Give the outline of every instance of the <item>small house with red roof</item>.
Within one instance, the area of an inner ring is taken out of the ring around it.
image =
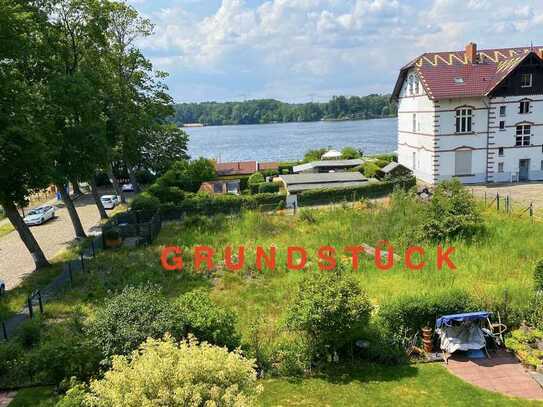
[[[424,53],[401,68],[392,96],[398,103],[398,162],[411,170],[418,178],[432,184],[454,177],[458,178],[464,183],[483,183],[543,180],[543,47],[510,48],[478,50],[476,44],[470,42],[463,51]]]

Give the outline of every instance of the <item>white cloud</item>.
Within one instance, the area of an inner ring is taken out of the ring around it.
[[[348,85],[357,90],[390,91],[398,68],[418,54],[427,51],[462,49],[467,41],[476,41],[482,48],[525,45],[542,33],[541,28],[543,5],[535,0],[527,0],[522,7],[505,0],[471,0],[464,2],[453,0],[268,0],[256,6],[250,6],[243,0],[223,0],[219,8],[203,17],[191,13],[187,0],[182,0],[181,5],[147,12],[156,25],[156,35],[140,43],[145,51],[153,55],[153,61],[159,67],[173,72],[171,81],[205,74],[206,83],[198,82],[198,98],[204,90],[209,91],[215,78],[221,93],[229,87],[219,82],[227,77],[246,93],[259,94],[271,84],[283,83],[289,86],[282,91],[285,95],[330,89],[344,90]]]

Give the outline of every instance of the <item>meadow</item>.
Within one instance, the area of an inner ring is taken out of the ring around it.
[[[188,217],[182,221],[165,223],[159,237],[151,246],[103,252],[95,258],[88,273],[80,275],[73,288],[58,299],[47,304],[42,339],[69,335],[73,327],[93,318],[104,302],[127,285],[157,285],[172,302],[182,294],[198,288],[205,290],[216,303],[235,312],[243,346],[250,350],[256,342],[265,352],[293,335],[284,327],[284,313],[295,292],[297,285],[307,273],[331,273],[319,270],[315,254],[321,246],[336,246],[340,273],[348,273],[358,280],[373,304],[375,314],[392,299],[408,295],[423,297],[459,290],[470,294],[482,308],[501,311],[503,320],[520,321],[529,308],[534,264],[543,257],[543,251],[536,238],[543,233],[543,224],[533,224],[528,220],[481,208],[486,231],[474,239],[452,239],[444,247],[455,247],[450,257],[456,267],[439,269],[436,263],[437,243],[432,243],[416,232],[421,220],[421,204],[401,194],[391,203],[387,201],[376,203],[367,202],[316,209],[304,209],[294,216],[285,212],[265,213],[246,211],[234,216]],[[387,366],[366,362],[351,364],[345,361],[333,372],[322,372],[306,378],[265,377],[262,405],[351,405],[365,399],[364,404],[393,403],[403,405],[426,401],[448,403],[458,394],[462,394],[453,404],[493,403],[499,405],[515,405],[521,402],[475,388],[451,376],[440,364]],[[341,255],[339,248],[363,244],[375,246],[382,240],[388,240],[400,256],[410,246],[422,246],[425,251],[425,259],[415,257],[414,261],[424,260],[427,264],[420,270],[411,270],[399,261],[389,270],[379,270],[371,256],[362,255],[359,271],[352,271],[350,255]],[[183,248],[185,266],[182,271],[165,271],[160,263],[161,249],[173,245]],[[196,270],[192,266],[192,249],[200,244],[217,249],[213,268]],[[239,245],[245,248],[245,266],[239,271],[227,271],[220,252],[230,245],[235,251]],[[257,246],[277,248],[276,269],[259,271],[254,267]],[[286,270],[288,246],[302,246],[310,254],[304,270]],[[17,302],[9,296],[3,303],[4,312]],[[30,280],[24,290],[34,288]],[[31,398],[32,390],[21,393]],[[33,278],[38,284],[43,279]]]

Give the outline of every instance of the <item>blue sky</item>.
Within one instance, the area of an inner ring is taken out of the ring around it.
[[[170,74],[167,83],[175,101],[240,100],[258,98],[274,98],[291,102],[324,101],[335,95],[364,95],[370,93],[391,93],[399,67],[424,51],[444,51],[462,49],[467,42],[474,41],[481,48],[529,46],[531,42],[543,44],[543,2],[536,0],[517,2],[501,0],[208,0],[126,0],[155,24],[155,35],[140,41],[139,45],[157,68]]]

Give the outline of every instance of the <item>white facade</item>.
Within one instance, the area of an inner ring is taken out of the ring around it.
[[[494,98],[482,97],[433,100],[428,96],[418,78],[415,69],[410,69],[400,91],[398,99],[398,162],[412,170],[417,178],[432,184],[455,177],[466,183],[507,182],[521,180],[543,180],[543,95],[517,96],[498,97]],[[529,107],[526,113],[521,113],[520,102],[528,102]],[[457,126],[457,116],[461,120],[459,130]],[[519,140],[517,134],[519,127],[522,133]]]

